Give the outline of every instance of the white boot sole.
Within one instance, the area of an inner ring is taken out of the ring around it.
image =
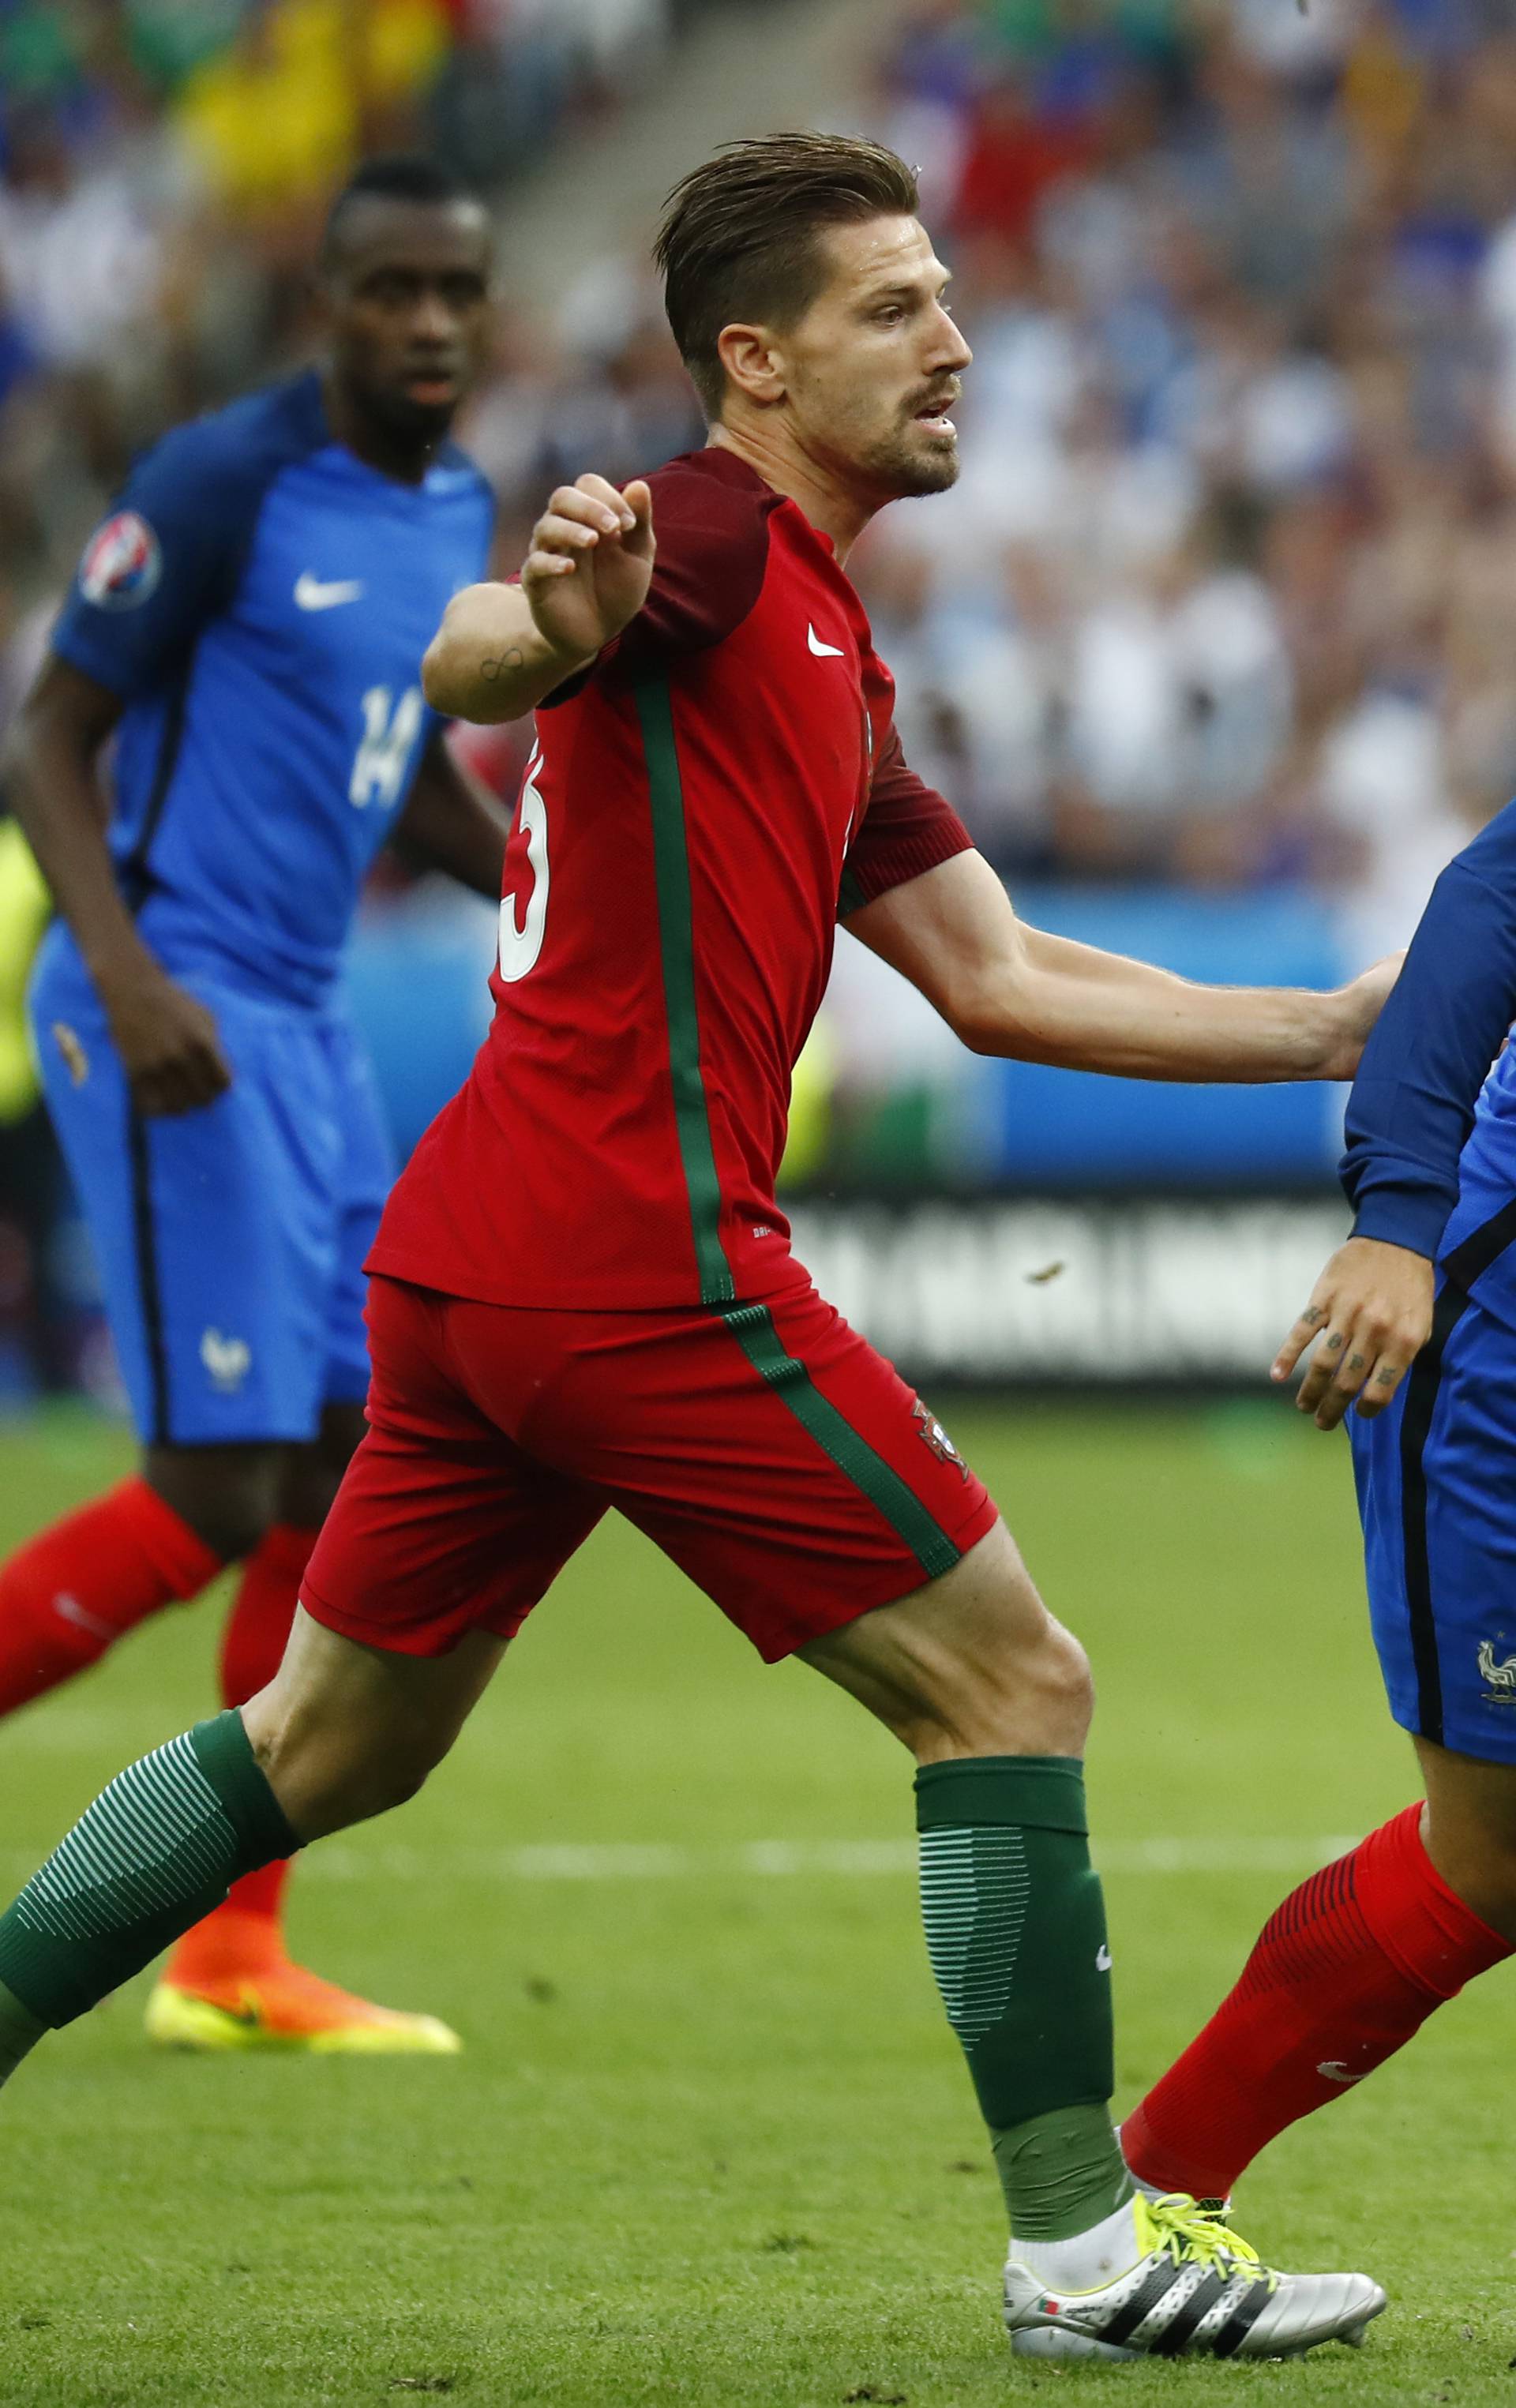
[[[1013,2354],[1044,2359],[1080,2360],[1099,2359],[1115,2362],[1132,2362],[1144,2353],[1100,2342],[1071,2329],[1046,2327],[1018,2329],[1009,2336]]]
[[[1047,2359],[1132,2362],[1144,2358],[1160,2358],[1161,2354],[1108,2344],[1069,2328],[1048,2326],[1016,2329],[1009,2336],[1013,2354]],[[1356,2349],[1364,2347],[1368,2325],[1381,2310],[1377,2305],[1351,2328],[1338,2333],[1323,2335],[1307,2344],[1256,2358],[1253,2362],[1283,2361],[1336,2342]],[[1182,2353],[1192,2358],[1204,2358],[1206,2352]],[[1231,2362],[1245,2362],[1239,2356]]]

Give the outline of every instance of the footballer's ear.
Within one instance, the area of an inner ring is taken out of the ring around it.
[[[771,407],[783,399],[786,389],[779,351],[770,331],[761,326],[733,324],[723,328],[718,339],[717,351],[728,379],[740,394],[760,408]]]

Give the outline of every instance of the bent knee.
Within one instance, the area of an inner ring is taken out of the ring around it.
[[[922,1762],[963,1755],[1082,1755],[1094,1710],[1094,1692],[1088,1656],[1080,1641],[1045,1612],[1039,1626],[1029,1631],[1022,1612],[953,1665],[943,1669],[903,1737]]]
[[[1516,1837],[1506,1819],[1485,1821],[1437,1815],[1429,1812],[1423,1825],[1423,1841],[1435,1868],[1457,1897],[1478,1916],[1509,1942],[1516,1942]]]
[[[257,1549],[276,1516],[279,1469],[278,1450],[252,1447],[220,1449],[165,1447],[150,1450],[145,1469],[149,1484],[223,1564],[243,1560]]]
[[[283,1711],[277,1682],[243,1708],[245,1726],[257,1760],[293,1828],[307,1842],[402,1807],[421,1790],[436,1761],[436,1752],[424,1738],[398,1743],[393,1730],[365,1733],[349,1725],[341,1727],[300,1711]]]
[[[1094,1678],[1089,1657],[1081,1642],[1062,1625],[1052,1622],[1048,1645],[1039,1659],[1038,1678],[1043,1684],[1049,1709],[1077,1723],[1081,1743],[1094,1714],[1095,1697]]]

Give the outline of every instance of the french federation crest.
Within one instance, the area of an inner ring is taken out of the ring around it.
[[[918,1398],[913,1407],[913,1416],[918,1426],[918,1434],[922,1441],[938,1459],[955,1466],[966,1482],[968,1475],[968,1467],[941,1424],[930,1412],[924,1403]]]
[[[1485,1685],[1482,1695],[1486,1701],[1516,1707],[1516,1654],[1509,1655],[1497,1662],[1492,1642],[1486,1638],[1480,1642],[1478,1653],[1478,1670]]]
[[[251,1353],[247,1341],[238,1337],[226,1335],[213,1326],[207,1328],[203,1334],[199,1350],[201,1362],[210,1377],[213,1387],[222,1395],[236,1395],[251,1366]]]
[[[158,586],[162,572],[162,551],[153,530],[137,512],[127,510],[113,515],[94,533],[85,549],[79,573],[79,590],[88,602],[107,609],[127,609],[143,604]]]

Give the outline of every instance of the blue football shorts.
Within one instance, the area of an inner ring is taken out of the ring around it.
[[[91,1234],[110,1326],[136,1429],[143,1442],[192,1444],[309,1440],[325,1404],[363,1400],[368,1378],[363,1267],[394,1170],[371,1068],[355,1031],[341,1014],[278,1005],[194,974],[181,982],[213,1011],[234,1082],[212,1105],[179,1116],[137,1115],[105,1017],[71,938],[60,925],[45,939],[32,984],[31,1011],[48,1104]]]
[[[1516,1240],[1516,1205],[1509,1205],[1458,1246],[1443,1264],[1432,1336],[1386,1411],[1369,1421],[1349,1413],[1373,1629],[1394,1718],[1408,1730],[1466,1756],[1500,1763],[1516,1762],[1516,1332],[1467,1293],[1505,1245]]]

